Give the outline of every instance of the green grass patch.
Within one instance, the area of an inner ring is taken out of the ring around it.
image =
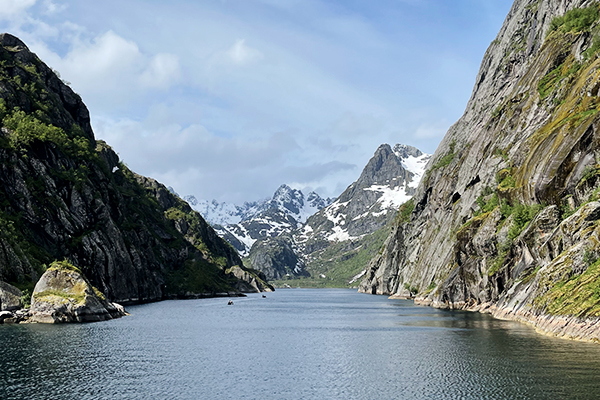
[[[554,315],[562,315],[582,317],[596,317],[600,316],[600,261],[596,261],[594,264],[587,268],[585,272],[580,275],[574,276],[564,281],[557,282],[548,292],[535,301],[536,305],[543,308],[548,313]]]
[[[76,273],[82,274],[81,270],[66,260],[62,260],[64,261],[56,261],[52,262],[48,268],[48,270],[58,270],[67,271],[78,272]]]
[[[313,258],[307,261],[307,269],[312,276],[295,279],[277,281],[271,282],[275,285],[280,287],[284,284],[288,284],[293,287],[318,288],[345,288],[357,286],[360,282],[360,278],[357,282],[350,284],[350,280],[366,268],[371,260],[379,253],[390,232],[390,226],[388,225],[360,239],[354,240],[350,249],[348,249],[349,242],[334,243],[322,251],[322,253],[313,255]],[[320,278],[321,273],[326,278]]]
[[[33,294],[33,298],[38,301],[43,301],[51,303],[60,303],[65,304],[69,302],[74,302],[77,304],[83,304],[85,301],[85,295],[75,294],[58,290],[46,290],[46,291],[35,293]]]
[[[528,205],[520,204],[516,204],[512,209],[513,221],[509,230],[508,235],[509,239],[512,240],[519,236],[522,231],[523,231],[530,221],[534,219],[537,215],[545,206],[538,204]]]
[[[412,198],[400,206],[397,217],[397,221],[400,223],[406,223],[410,222],[410,217],[415,207],[414,201]]]
[[[512,241],[507,242],[498,246],[498,253],[496,257],[492,261],[490,266],[488,270],[488,276],[492,276],[501,270],[504,265],[506,258],[509,253],[510,249],[512,245]]]
[[[478,197],[476,201],[480,209],[475,213],[475,217],[481,214],[489,213],[498,207],[500,202],[497,193],[494,193],[492,196],[486,199],[483,195]]]
[[[600,15],[598,5],[595,4],[585,8],[579,8],[568,11],[564,16],[556,17],[551,21],[550,25],[549,34],[553,32],[558,31],[565,33],[572,32],[583,32],[588,31],[595,22],[599,19]]]

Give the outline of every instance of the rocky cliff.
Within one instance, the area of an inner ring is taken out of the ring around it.
[[[359,289],[368,293],[406,295],[416,293],[419,302],[441,307],[487,310],[498,316],[526,321],[558,335],[599,340],[600,330],[593,328],[600,313],[600,285],[598,187],[600,172],[599,134],[600,86],[600,10],[597,2],[577,0],[516,0],[497,38],[493,41],[485,55],[464,115],[448,132],[433,157],[411,203],[404,206],[381,254],[372,260]]]
[[[254,291],[264,288],[236,278],[228,269],[243,265],[234,249],[225,243],[187,203],[172,194],[160,182],[132,173],[105,142],[95,140],[88,111],[78,95],[66,85],[18,39],[4,33],[0,38],[0,280],[30,289],[51,262],[68,258],[110,301],[125,302],[151,301],[176,296],[210,295],[221,292]]]

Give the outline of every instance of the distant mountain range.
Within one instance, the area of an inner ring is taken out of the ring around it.
[[[370,238],[362,240],[367,236],[382,228],[392,220],[400,205],[411,198],[422,176],[430,156],[411,146],[398,144],[393,147],[384,143],[377,150],[356,182],[351,185],[336,199],[324,199],[315,192],[311,192],[306,196],[299,190],[290,188],[287,184],[281,185],[270,199],[244,203],[242,206],[214,201],[199,200],[193,195],[184,196],[185,200],[211,224],[219,235],[230,243],[254,268],[264,272],[268,279],[311,275],[321,276],[331,268],[335,268],[335,263],[323,262],[322,257],[328,257],[328,249],[343,242],[344,250],[336,250],[337,256],[343,255],[346,261],[352,259],[360,247],[369,248],[379,246]],[[343,280],[349,281],[357,272],[353,266],[344,275]],[[326,264],[329,268],[322,272],[319,267]]]
[[[227,240],[243,256],[247,256],[252,246],[257,240],[269,237],[275,237],[290,233],[306,222],[307,218],[332,202],[330,198],[323,199],[318,193],[310,192],[306,197],[301,190],[294,189],[284,184],[277,189],[272,198],[251,202],[246,202],[240,206],[229,203],[220,203],[216,201],[197,200],[193,195],[184,196],[184,199],[212,225],[220,236]]]

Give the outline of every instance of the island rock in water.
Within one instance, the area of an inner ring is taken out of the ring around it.
[[[126,315],[124,308],[116,303],[108,302],[103,294],[89,283],[82,274],[80,270],[67,262],[54,262],[36,284],[32,298],[29,322],[46,323],[83,322],[102,321],[120,317]]]

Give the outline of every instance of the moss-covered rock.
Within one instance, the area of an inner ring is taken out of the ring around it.
[[[35,286],[31,302],[31,316],[28,322],[47,323],[82,322],[102,321],[120,317],[126,314],[122,306],[108,302],[103,294],[96,288],[91,285],[78,268],[67,262],[54,262],[43,275]]]

